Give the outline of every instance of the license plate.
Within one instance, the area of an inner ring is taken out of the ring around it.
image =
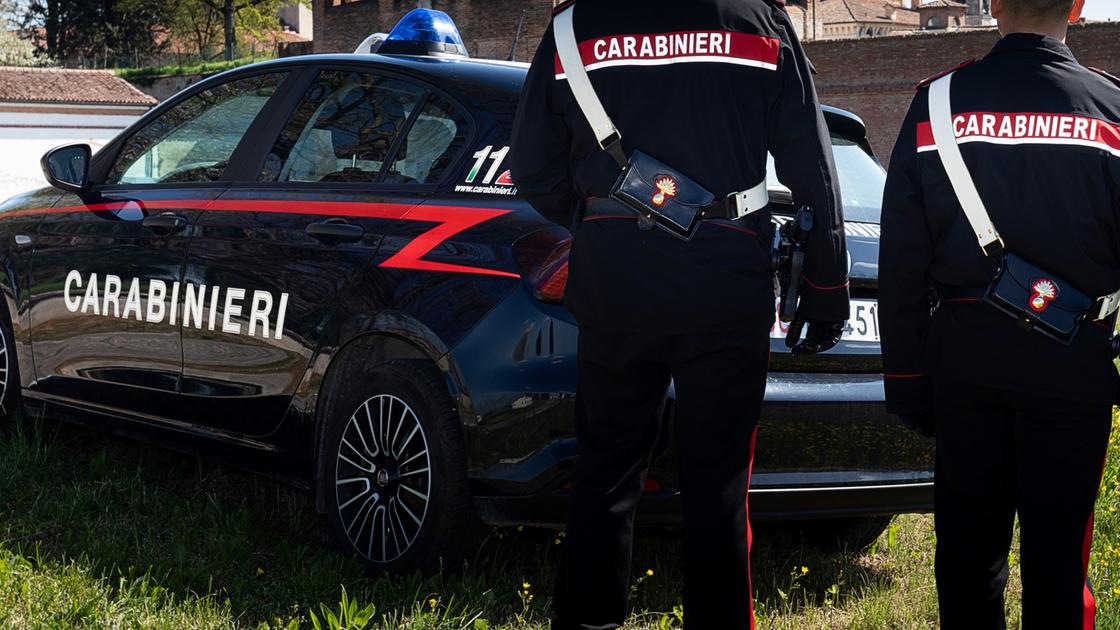
[[[843,337],[844,341],[880,343],[880,333],[878,311],[878,306],[876,300],[851,300],[850,309],[850,317],[845,327]],[[771,331],[771,337],[775,339],[785,339],[789,326],[776,318],[775,323]]]

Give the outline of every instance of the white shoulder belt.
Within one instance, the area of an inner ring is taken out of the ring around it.
[[[954,73],[950,73],[932,83],[928,93],[930,120],[937,150],[955,193],[985,255],[1002,253],[1004,244],[990,217],[961,153],[954,128],[951,101],[951,86]],[[1113,294],[1097,299],[1103,305],[1094,319],[1103,320],[1120,308],[1120,290]]]

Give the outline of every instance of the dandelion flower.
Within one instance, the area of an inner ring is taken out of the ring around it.
[[[809,568],[807,566],[803,566],[802,565],[801,570],[802,575],[806,574],[809,572]]]
[[[654,571],[651,569],[647,569],[646,574],[647,576],[651,576],[650,577],[654,575]]]

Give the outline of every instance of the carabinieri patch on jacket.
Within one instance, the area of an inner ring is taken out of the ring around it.
[[[780,53],[780,39],[729,31],[695,31],[652,34],[608,36],[580,42],[579,49],[582,61],[588,71],[621,66],[656,66],[683,63],[720,63],[747,66],[776,71]],[[555,60],[556,80],[567,79],[557,54]]]
[[[975,142],[1004,145],[1063,145],[1078,146],[1102,150],[1120,156],[1120,126],[1106,120],[1071,114],[970,112],[955,114],[953,121],[955,135],[961,144]],[[919,153],[937,151],[930,122],[920,122],[917,127],[917,149]]]

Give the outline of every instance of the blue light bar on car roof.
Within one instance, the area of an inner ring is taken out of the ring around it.
[[[464,57],[469,56],[459,31],[453,20],[445,12],[429,9],[415,9],[401,19],[377,51],[382,54],[430,55],[437,56],[447,55]]]

